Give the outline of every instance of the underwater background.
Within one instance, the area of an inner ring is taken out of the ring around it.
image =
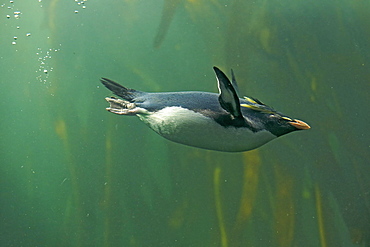
[[[70,0],[0,1],[0,106],[0,246],[191,246],[198,247],[271,246],[275,247],[304,246],[370,246],[370,136],[369,132],[370,60],[370,1],[328,0],[299,1],[295,0],[270,1],[264,0],[126,0],[114,1],[92,0]],[[242,153],[225,153],[194,148],[170,142],[158,135],[134,117],[119,116],[107,112],[104,97],[113,95],[98,82],[101,77],[107,77],[129,87],[144,91],[218,91],[212,66],[218,66],[228,74],[232,67],[238,81],[240,94],[255,97],[291,117],[300,119],[311,125],[312,129],[283,136],[255,150]]]

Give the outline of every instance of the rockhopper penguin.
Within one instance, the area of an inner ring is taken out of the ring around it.
[[[194,91],[180,92],[169,92],[149,93],[127,88],[109,79],[102,78],[101,83],[121,99],[110,97],[105,98],[110,104],[107,110],[113,113],[121,115],[136,115],[153,130],[168,140],[191,146],[205,149],[229,152],[240,152],[254,149],[278,137],[297,130],[311,129],[309,125],[300,120],[294,119],[280,113],[256,99],[247,97],[239,98],[237,94],[237,84],[232,71],[232,83],[220,69],[214,67],[218,84],[219,94],[214,93]]]

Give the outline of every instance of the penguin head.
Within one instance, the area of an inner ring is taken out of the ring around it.
[[[248,101],[241,104],[241,109],[243,113],[244,117],[251,127],[258,131],[263,129],[267,130],[273,134],[278,137],[289,133],[294,131],[310,129],[309,125],[301,120],[293,119],[279,112],[259,101],[255,99],[251,99],[246,97],[244,99]]]
[[[264,123],[267,130],[278,137],[289,133],[294,131],[310,129],[310,126],[306,123],[302,121],[297,119],[293,119],[287,116],[281,115],[277,113],[272,113],[274,114],[267,114],[264,119]]]

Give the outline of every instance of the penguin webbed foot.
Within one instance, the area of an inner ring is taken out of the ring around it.
[[[106,108],[107,111],[117,114],[122,115],[135,115],[138,113],[134,110],[136,107],[136,105],[134,103],[113,97],[106,97],[105,99],[109,104],[110,102],[110,107]]]

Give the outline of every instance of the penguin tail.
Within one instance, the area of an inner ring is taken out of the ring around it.
[[[141,92],[136,90],[127,88],[109,79],[105,78],[101,78],[101,82],[105,87],[111,91],[116,95],[130,102],[132,102]]]

